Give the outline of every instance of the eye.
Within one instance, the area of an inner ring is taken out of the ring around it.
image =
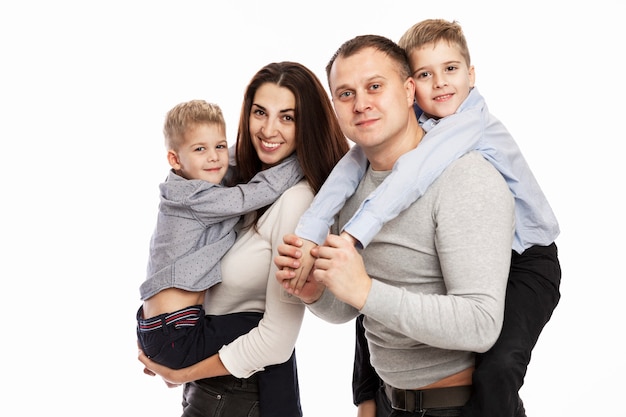
[[[452,72],[458,69],[458,67],[453,65],[451,65],[446,67],[446,72]]]
[[[202,152],[206,150],[207,149],[203,146],[199,146],[194,149],[194,152]]]
[[[285,115],[281,118],[285,121],[292,122],[290,121],[295,121],[295,120],[294,116],[290,115]]]
[[[263,116],[265,115],[265,111],[257,108],[258,109],[253,110],[253,114],[257,115],[258,116]]]
[[[416,78],[423,79],[427,78],[431,76],[431,73],[426,71],[422,71],[424,72],[420,72],[415,75]]]
[[[216,149],[226,149],[227,147],[226,145],[222,144],[218,144],[216,147]]]
[[[340,99],[343,99],[351,97],[354,94],[350,91],[346,91],[342,92],[338,95]]]

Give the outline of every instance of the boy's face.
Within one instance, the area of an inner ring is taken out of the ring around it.
[[[349,57],[341,56],[336,59],[329,74],[329,86],[335,110],[343,133],[350,139],[364,148],[369,157],[369,152],[384,153],[395,147],[395,141],[400,140],[407,127],[407,122],[413,114],[412,108],[414,92],[413,80],[409,77],[404,79],[399,70],[399,64],[382,52],[369,46]]]
[[[437,41],[412,50],[409,54],[409,61],[416,87],[415,97],[418,105],[426,114],[438,118],[442,118],[454,114],[462,103],[467,97],[475,81],[474,66],[469,67],[461,54],[456,47],[445,41]]]
[[[183,139],[182,143],[177,151],[172,150],[168,151],[168,161],[177,174],[187,179],[198,179],[217,184],[221,182],[228,169],[229,159],[227,142],[224,130],[218,124],[199,123],[185,133]]]

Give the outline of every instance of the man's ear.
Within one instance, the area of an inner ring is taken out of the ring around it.
[[[178,171],[181,167],[180,161],[176,151],[172,150],[168,150],[167,157],[168,162],[173,169]]]
[[[412,107],[415,100],[415,92],[416,90],[415,81],[412,77],[408,77],[406,81],[405,82],[405,89],[407,93],[407,99],[410,107]]]

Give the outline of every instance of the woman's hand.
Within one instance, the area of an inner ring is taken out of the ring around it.
[[[173,370],[157,363],[149,359],[141,349],[138,350],[138,360],[143,363],[144,367],[143,373],[152,376],[160,375],[169,388],[175,388],[188,381],[179,374],[184,374],[184,369],[180,370]]]
[[[277,248],[279,255],[275,257],[274,262],[278,269],[276,273],[276,278],[286,291],[298,297],[305,303],[312,303],[318,300],[324,291],[325,286],[313,280],[312,269],[314,258],[310,256],[309,251],[311,247],[315,247],[315,243],[308,241],[304,241],[294,234],[285,235],[283,239],[284,243]],[[305,248],[306,253],[303,257],[303,244]]]
[[[301,248],[304,242],[294,234],[288,234],[283,237],[283,244],[279,245],[277,249],[279,255],[274,258],[274,262],[278,269],[276,273],[276,278],[281,285],[287,290],[291,289],[291,283],[292,279],[296,278],[296,270],[301,267],[300,259],[302,256]]]
[[[148,358],[140,347],[138,350],[138,359],[144,366],[144,374],[152,376],[160,376],[164,381],[168,387],[173,388],[185,383],[194,381],[199,379],[208,378],[219,376],[230,375],[229,371],[225,367],[220,359],[219,354],[215,354],[195,364],[185,368],[177,369],[172,369],[157,363]]]
[[[310,253],[311,249],[317,246],[314,242],[307,240],[303,240],[299,253],[301,253],[299,260],[301,266],[295,270],[295,277],[290,280],[290,288],[293,289],[295,294],[298,295],[305,284],[313,268],[315,259]]]

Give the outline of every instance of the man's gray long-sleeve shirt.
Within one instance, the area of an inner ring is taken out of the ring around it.
[[[477,152],[471,152],[451,164],[417,201],[395,218],[386,223],[368,246],[361,251],[366,270],[373,281],[366,303],[360,312],[336,299],[328,289],[318,301],[308,306],[313,313],[330,322],[345,322],[362,312],[373,366],[384,381],[397,388],[414,389],[437,381],[474,365],[474,352],[485,352],[495,343],[502,326],[506,284],[509,270],[515,221],[513,198],[501,174]],[[335,233],[349,220],[362,201],[391,171],[377,172],[369,169],[354,195],[346,203],[333,227]]]

